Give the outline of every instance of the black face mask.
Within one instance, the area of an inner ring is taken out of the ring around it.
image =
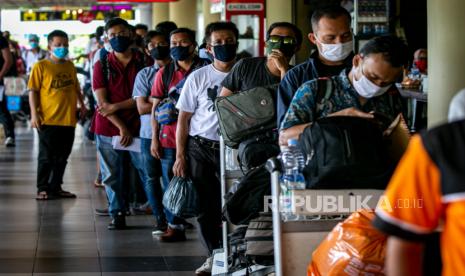
[[[150,51],[150,56],[156,60],[163,60],[169,56],[170,52],[170,47],[168,46],[158,46],[154,48]]]
[[[136,45],[140,47],[143,47],[144,44],[143,39],[141,36],[137,35],[136,34],[135,43]]]
[[[120,53],[125,52],[129,47],[132,43],[132,41],[130,37],[126,36],[118,36],[110,39],[110,41],[109,41],[111,45],[113,50]]]
[[[173,59],[177,61],[183,61],[187,59],[191,54],[189,50],[190,46],[178,46],[170,48],[170,53]]]
[[[229,62],[235,59],[236,55],[237,48],[237,44],[223,44],[225,45],[221,45],[213,46],[214,55],[215,59],[216,59],[223,62]]]
[[[290,58],[294,55],[294,51],[296,46],[295,44],[285,44],[281,42],[267,42],[267,53],[269,54],[271,53],[273,49],[277,49],[281,51],[286,57]]]

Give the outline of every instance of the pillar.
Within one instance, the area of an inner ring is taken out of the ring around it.
[[[450,0],[446,1],[432,0],[427,1],[428,38],[428,128],[447,121],[448,108],[451,99],[460,89],[465,88],[465,79],[464,75],[465,67],[463,63],[465,59],[465,52],[463,30],[465,26],[465,16],[462,15],[465,8],[465,1],[461,0]]]
[[[153,27],[159,23],[164,21],[168,21],[170,19],[169,14],[169,3],[152,3],[152,19]]]
[[[210,23],[218,21],[220,21],[221,14],[219,13],[211,14],[210,12],[210,8],[211,4],[210,0],[201,0],[203,1],[202,6],[202,10],[204,21],[204,28]]]
[[[136,7],[139,9],[140,17],[140,22],[141,24],[145,24],[149,27],[149,31],[151,29],[153,20],[151,5],[149,4],[141,4]]]
[[[186,27],[197,31],[197,1],[193,0],[180,0],[176,2],[169,2],[169,20],[174,22],[180,27]]]
[[[268,28],[272,23],[285,21],[286,22],[293,22],[293,15],[292,10],[293,1],[273,0],[266,0],[266,28]]]

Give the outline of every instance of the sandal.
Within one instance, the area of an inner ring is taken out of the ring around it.
[[[36,197],[36,200],[47,200],[49,199],[48,195],[46,191],[42,191],[38,193]]]
[[[60,198],[76,198],[76,195],[70,192],[62,190],[58,191],[55,195]]]

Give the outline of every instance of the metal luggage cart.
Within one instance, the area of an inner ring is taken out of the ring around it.
[[[288,221],[284,222],[278,205],[281,191],[279,183],[281,171],[281,164],[276,158],[268,159],[267,168],[271,174],[272,196],[273,203],[272,207],[274,250],[275,272],[275,276],[302,275],[306,275],[307,267],[310,261],[313,252],[321,242],[334,227],[338,223],[354,211],[353,208],[345,208],[348,210],[331,210],[311,211],[307,210],[306,206],[302,206],[293,208],[292,215],[296,216],[296,220]],[[366,198],[366,204],[370,209],[374,209],[384,191],[371,189],[348,189],[346,190],[295,190],[291,192],[291,198],[300,197],[310,202],[326,196],[335,197],[342,202],[355,202],[357,198]]]

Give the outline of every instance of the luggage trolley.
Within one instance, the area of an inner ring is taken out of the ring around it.
[[[259,265],[253,265],[247,268],[245,268],[239,271],[231,272],[229,268],[228,258],[229,256],[230,250],[228,242],[228,234],[235,226],[228,223],[225,220],[222,224],[222,240],[223,248],[213,251],[213,261],[212,274],[217,276],[222,275],[240,276],[245,275],[252,275],[263,276],[274,271],[274,268],[271,268]],[[223,208],[225,205],[225,196],[232,182],[237,179],[243,176],[243,172],[239,169],[239,165],[237,163],[237,150],[228,149],[224,142],[223,138],[220,135],[220,147],[221,189],[221,204]],[[228,169],[227,163],[234,168]],[[234,167],[230,165],[235,164]]]
[[[295,220],[283,222],[281,214],[277,204],[279,202],[280,190],[279,182],[281,173],[281,164],[277,158],[272,158],[267,161],[266,167],[271,174],[271,178],[273,206],[272,210],[273,226],[274,251],[275,271],[275,276],[302,275],[306,275],[307,267],[310,262],[313,251],[317,248],[320,243],[334,227],[338,223],[355,210],[351,208],[345,208],[348,210],[323,210],[309,212],[305,206],[294,208],[292,214],[298,218]],[[375,208],[384,190],[366,189],[311,190],[307,189],[305,190],[292,190],[291,197],[299,196],[310,202],[318,200],[318,198],[328,196],[335,197],[343,202],[354,202],[357,198],[370,198],[366,203],[371,210]]]

